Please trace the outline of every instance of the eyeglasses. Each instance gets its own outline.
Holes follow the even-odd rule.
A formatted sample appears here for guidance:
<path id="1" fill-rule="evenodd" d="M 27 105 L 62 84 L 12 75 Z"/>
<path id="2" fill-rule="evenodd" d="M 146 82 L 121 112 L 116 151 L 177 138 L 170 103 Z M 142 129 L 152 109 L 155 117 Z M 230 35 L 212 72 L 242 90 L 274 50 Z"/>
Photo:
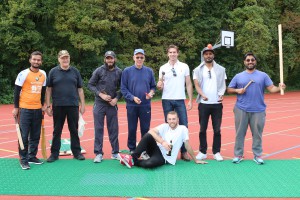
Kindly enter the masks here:
<path id="1" fill-rule="evenodd" d="M 143 60 L 145 58 L 143 57 L 136 57 L 136 59 L 140 59 Z"/>
<path id="2" fill-rule="evenodd" d="M 256 60 L 252 58 L 253 59 L 246 59 L 246 62 L 251 62 L 249 61 L 253 62 Z"/>
<path id="3" fill-rule="evenodd" d="M 177 76 L 176 72 L 174 68 L 172 68 L 171 71 L 173 72 L 173 76 L 176 77 Z"/>
<path id="4" fill-rule="evenodd" d="M 208 74 L 209 79 L 211 79 L 211 71 L 209 69 Z"/>

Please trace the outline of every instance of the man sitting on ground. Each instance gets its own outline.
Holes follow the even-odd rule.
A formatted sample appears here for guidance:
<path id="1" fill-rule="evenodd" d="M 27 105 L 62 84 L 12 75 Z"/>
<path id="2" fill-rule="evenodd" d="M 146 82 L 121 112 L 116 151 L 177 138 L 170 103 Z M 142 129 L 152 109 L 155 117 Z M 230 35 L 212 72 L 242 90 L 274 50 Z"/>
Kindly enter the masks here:
<path id="1" fill-rule="evenodd" d="M 170 111 L 167 116 L 167 123 L 162 124 L 152 129 L 146 134 L 143 137 L 136 148 L 131 155 L 119 154 L 120 162 L 121 164 L 125 164 L 127 167 L 131 168 L 133 165 L 138 166 L 145 168 L 154 168 L 163 165 L 167 163 L 175 165 L 177 156 L 180 149 L 183 143 L 188 152 L 196 164 L 206 164 L 207 162 L 196 159 L 194 152 L 192 148 L 189 143 L 188 129 L 183 125 L 179 125 L 179 119 L 177 113 L 174 111 Z M 145 151 L 150 157 L 146 158 L 142 155 Z"/>

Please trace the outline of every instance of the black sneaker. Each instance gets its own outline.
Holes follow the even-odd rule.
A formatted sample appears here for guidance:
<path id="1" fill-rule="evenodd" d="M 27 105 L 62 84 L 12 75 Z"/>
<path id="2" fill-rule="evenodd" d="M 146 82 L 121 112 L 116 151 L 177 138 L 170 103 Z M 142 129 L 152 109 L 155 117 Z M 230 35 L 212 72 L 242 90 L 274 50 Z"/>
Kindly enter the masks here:
<path id="1" fill-rule="evenodd" d="M 32 157 L 34 158 L 31 158 L 27 161 L 31 164 L 35 164 L 39 165 L 43 164 L 43 161 L 42 161 L 36 157 Z"/>
<path id="2" fill-rule="evenodd" d="M 20 161 L 20 165 L 23 170 L 27 170 L 31 168 L 30 167 L 28 163 L 29 162 Z"/>
<path id="3" fill-rule="evenodd" d="M 51 162 L 50 163 L 55 161 L 59 159 L 58 156 L 54 156 L 56 155 L 51 154 L 49 158 L 48 157 L 47 162 Z"/>
<path id="4" fill-rule="evenodd" d="M 74 156 L 75 159 L 80 160 L 85 160 L 85 158 L 80 152 L 78 155 Z"/>

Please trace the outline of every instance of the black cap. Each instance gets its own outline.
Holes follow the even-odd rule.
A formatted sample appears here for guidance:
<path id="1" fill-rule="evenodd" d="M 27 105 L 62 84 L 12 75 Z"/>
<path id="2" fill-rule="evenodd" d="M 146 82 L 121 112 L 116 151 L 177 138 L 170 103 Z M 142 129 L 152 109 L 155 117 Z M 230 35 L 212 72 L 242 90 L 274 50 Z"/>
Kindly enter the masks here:
<path id="1" fill-rule="evenodd" d="M 116 54 L 112 51 L 107 51 L 105 54 L 105 58 L 110 57 L 116 58 Z"/>
<path id="2" fill-rule="evenodd" d="M 211 44 L 208 44 L 207 47 L 204 48 L 203 53 L 203 55 L 206 51 L 210 51 L 214 54 L 215 53 Z"/>

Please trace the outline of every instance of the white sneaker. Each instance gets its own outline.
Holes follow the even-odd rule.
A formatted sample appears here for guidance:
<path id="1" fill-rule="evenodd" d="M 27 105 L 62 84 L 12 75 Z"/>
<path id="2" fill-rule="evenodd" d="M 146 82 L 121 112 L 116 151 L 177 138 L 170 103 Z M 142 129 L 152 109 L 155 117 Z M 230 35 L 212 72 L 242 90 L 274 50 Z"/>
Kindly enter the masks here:
<path id="1" fill-rule="evenodd" d="M 103 159 L 103 155 L 101 154 L 100 154 L 96 155 L 96 157 L 94 159 L 94 163 L 100 163 Z"/>
<path id="2" fill-rule="evenodd" d="M 145 150 L 144 152 L 142 152 L 141 156 L 140 156 L 142 160 L 148 160 L 150 157 Z"/>
<path id="3" fill-rule="evenodd" d="M 196 157 L 197 160 L 203 160 L 207 158 L 207 154 L 203 154 L 202 152 L 199 152 Z"/>
<path id="4" fill-rule="evenodd" d="M 111 159 L 115 160 L 119 160 L 118 153 L 113 154 L 111 155 Z"/>
<path id="5" fill-rule="evenodd" d="M 218 161 L 223 161 L 223 158 L 219 152 L 215 154 L 214 154 L 213 158 Z"/>

